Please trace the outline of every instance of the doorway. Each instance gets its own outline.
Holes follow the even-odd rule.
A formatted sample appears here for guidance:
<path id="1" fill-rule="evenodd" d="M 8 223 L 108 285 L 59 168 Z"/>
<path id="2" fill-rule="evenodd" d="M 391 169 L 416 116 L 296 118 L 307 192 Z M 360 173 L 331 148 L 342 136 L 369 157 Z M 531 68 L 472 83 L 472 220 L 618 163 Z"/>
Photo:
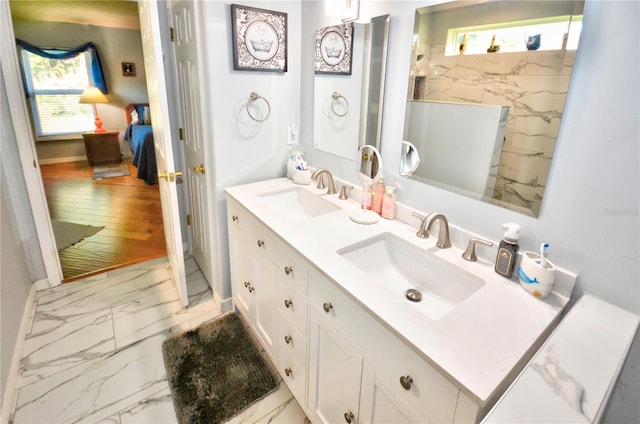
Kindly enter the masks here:
<path id="1" fill-rule="evenodd" d="M 147 186 L 143 181 L 135 177 L 136 171 L 128 161 L 123 162 L 129 169 L 131 175 L 99 180 L 93 180 L 92 168 L 84 157 L 84 146 L 81 139 L 38 143 L 37 147 L 43 186 L 51 220 L 95 226 L 101 229 L 94 235 L 80 240 L 63 250 L 58 247 L 59 262 L 62 269 L 62 282 L 68 282 L 79 278 L 166 255 L 165 237 L 158 185 Z M 41 19 L 57 19 L 45 11 L 38 15 L 30 15 L 22 21 L 30 23 L 22 33 L 39 38 L 36 43 L 42 45 L 43 39 L 58 47 L 72 47 L 78 43 L 77 39 L 98 38 L 106 46 L 105 40 L 117 32 L 118 42 L 122 45 L 122 33 L 135 34 L 131 29 L 97 25 L 82 25 L 71 22 L 48 22 Z M 105 119 L 104 110 L 112 114 L 110 129 L 125 130 L 125 111 L 117 107 L 132 101 L 145 101 L 147 95 L 141 50 L 139 54 L 137 79 L 114 72 L 121 64 L 115 61 L 113 52 L 105 51 L 101 53 L 104 68 L 109 78 L 111 105 L 100 110 L 100 115 Z M 126 14 L 119 21 L 130 22 L 133 12 L 138 23 L 137 6 L 135 2 L 120 3 L 119 14 Z M 131 61 L 131 49 L 118 49 L 118 54 Z M 74 2 L 74 8 L 93 7 L 94 3 Z M 25 2 L 10 2 L 11 10 L 22 8 Z M 99 22 L 108 22 L 106 11 L 101 11 Z M 52 149 L 60 149 L 60 160 L 50 154 Z M 121 144 L 122 153 L 126 153 L 127 142 Z M 18 16 L 24 16 L 24 10 L 17 10 Z M 81 34 L 81 38 L 71 35 L 76 31 Z M 21 35 L 16 28 L 16 38 Z M 140 39 L 139 29 L 136 36 Z"/>

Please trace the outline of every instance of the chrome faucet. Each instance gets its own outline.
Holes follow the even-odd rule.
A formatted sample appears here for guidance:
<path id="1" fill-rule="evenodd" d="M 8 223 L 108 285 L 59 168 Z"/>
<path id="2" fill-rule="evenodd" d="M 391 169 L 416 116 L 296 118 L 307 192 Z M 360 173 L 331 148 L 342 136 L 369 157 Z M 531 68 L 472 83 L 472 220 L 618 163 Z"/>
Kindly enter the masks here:
<path id="1" fill-rule="evenodd" d="M 327 194 L 336 194 L 337 192 L 334 181 L 332 175 L 329 170 L 322 168 L 315 170 L 311 177 L 314 180 L 319 179 L 317 187 L 321 189 L 325 187 L 323 183 L 323 178 L 326 174 L 327 180 Z"/>
<path id="2" fill-rule="evenodd" d="M 419 217 L 422 221 L 416 235 L 421 238 L 428 238 L 432 226 L 434 221 L 439 221 L 439 231 L 438 240 L 436 244 L 438 248 L 447 248 L 451 247 L 448 222 L 445 216 L 440 213 L 431 213 L 425 217 L 414 212 L 413 215 Z"/>
<path id="3" fill-rule="evenodd" d="M 432 213 L 425 218 L 426 224 L 426 230 L 430 231 L 431 228 L 434 221 L 439 221 L 439 231 L 438 240 L 436 244 L 438 248 L 449 248 L 451 247 L 448 222 L 446 218 L 443 214 L 439 213 Z"/>

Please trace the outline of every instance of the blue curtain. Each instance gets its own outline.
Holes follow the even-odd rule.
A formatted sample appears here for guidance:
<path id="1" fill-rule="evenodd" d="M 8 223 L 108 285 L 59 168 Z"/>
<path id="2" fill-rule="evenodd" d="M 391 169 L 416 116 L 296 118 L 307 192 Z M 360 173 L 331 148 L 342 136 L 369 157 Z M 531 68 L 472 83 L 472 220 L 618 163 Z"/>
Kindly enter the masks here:
<path id="1" fill-rule="evenodd" d="M 89 42 L 71 49 L 57 50 L 48 49 L 48 51 L 28 43 L 20 39 L 16 39 L 17 44 L 22 48 L 34 54 L 51 59 L 68 59 L 73 58 L 82 53 L 89 51 L 91 59 L 91 69 L 94 85 L 100 89 L 104 94 L 108 94 L 107 86 L 105 81 L 99 56 L 96 45 L 92 42 Z"/>

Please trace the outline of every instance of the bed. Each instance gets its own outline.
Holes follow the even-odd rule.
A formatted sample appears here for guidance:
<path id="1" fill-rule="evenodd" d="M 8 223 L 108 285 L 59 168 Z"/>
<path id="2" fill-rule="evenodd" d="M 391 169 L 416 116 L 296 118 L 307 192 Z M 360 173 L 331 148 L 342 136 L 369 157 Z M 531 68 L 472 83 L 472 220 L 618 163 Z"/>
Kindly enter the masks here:
<path id="1" fill-rule="evenodd" d="M 125 109 L 127 123 L 128 125 L 123 138 L 130 143 L 133 156 L 132 163 L 137 169 L 137 178 L 144 180 L 145 183 L 150 185 L 157 183 L 157 174 L 155 153 L 151 123 L 148 103 L 130 103 Z"/>

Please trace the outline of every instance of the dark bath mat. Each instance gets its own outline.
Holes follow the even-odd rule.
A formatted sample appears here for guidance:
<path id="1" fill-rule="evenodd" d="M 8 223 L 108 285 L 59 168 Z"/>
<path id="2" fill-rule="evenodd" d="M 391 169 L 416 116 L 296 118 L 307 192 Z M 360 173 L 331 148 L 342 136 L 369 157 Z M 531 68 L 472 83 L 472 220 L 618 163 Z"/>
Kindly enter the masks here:
<path id="1" fill-rule="evenodd" d="M 278 387 L 278 379 L 270 366 L 265 360 L 239 317 L 235 314 L 230 313 L 202 325 L 198 328 L 167 339 L 163 342 L 162 349 L 175 409 L 180 423 L 221 423 L 236 415 L 254 402 L 264 397 Z"/>

